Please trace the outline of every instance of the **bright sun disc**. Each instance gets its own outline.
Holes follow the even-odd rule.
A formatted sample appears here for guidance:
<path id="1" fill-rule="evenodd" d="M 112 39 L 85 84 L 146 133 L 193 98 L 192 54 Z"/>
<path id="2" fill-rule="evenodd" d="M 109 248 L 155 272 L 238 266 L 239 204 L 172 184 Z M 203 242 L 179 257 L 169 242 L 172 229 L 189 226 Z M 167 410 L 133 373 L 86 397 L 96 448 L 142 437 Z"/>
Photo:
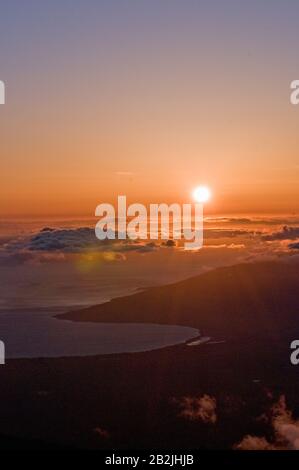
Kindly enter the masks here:
<path id="1" fill-rule="evenodd" d="M 198 186 L 193 192 L 193 197 L 195 201 L 199 203 L 203 203 L 209 201 L 211 197 L 211 192 L 209 188 L 205 186 Z"/>

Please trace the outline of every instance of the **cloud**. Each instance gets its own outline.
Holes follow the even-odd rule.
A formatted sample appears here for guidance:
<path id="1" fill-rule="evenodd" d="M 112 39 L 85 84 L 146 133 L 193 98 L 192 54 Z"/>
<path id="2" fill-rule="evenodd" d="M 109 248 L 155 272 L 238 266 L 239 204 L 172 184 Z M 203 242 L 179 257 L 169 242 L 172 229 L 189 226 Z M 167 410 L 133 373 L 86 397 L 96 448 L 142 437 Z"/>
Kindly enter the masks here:
<path id="1" fill-rule="evenodd" d="M 166 240 L 168 241 L 162 243 L 163 246 L 170 247 L 174 247 L 176 246 L 176 242 L 174 240 L 170 239 Z"/>
<path id="2" fill-rule="evenodd" d="M 216 245 L 212 244 L 208 244 L 203 247 L 205 249 L 224 249 L 222 248 L 229 249 L 243 249 L 246 247 L 245 244 L 237 244 L 232 243 L 228 244 L 218 244 Z"/>
<path id="3" fill-rule="evenodd" d="M 273 217 L 268 217 L 264 218 L 260 217 L 251 217 L 253 218 L 245 217 L 219 217 L 211 218 L 213 217 L 209 217 L 205 218 L 205 224 L 225 224 L 250 225 L 248 224 L 257 225 L 282 225 L 295 224 L 299 224 L 299 220 L 298 217 L 281 218 Z"/>
<path id="4" fill-rule="evenodd" d="M 284 240 L 294 240 L 298 238 L 299 238 L 299 227 L 294 227 L 286 225 L 279 231 L 277 231 L 270 234 L 266 234 L 262 235 L 263 240 L 267 241 Z"/>
<path id="5" fill-rule="evenodd" d="M 205 393 L 202 397 L 184 397 L 177 403 L 181 409 L 179 416 L 192 421 L 201 421 L 205 423 L 213 424 L 217 421 L 216 408 L 216 399 Z"/>
<path id="6" fill-rule="evenodd" d="M 211 229 L 213 228 L 204 230 L 204 238 L 210 238 L 214 239 L 225 238 L 231 238 L 240 237 L 257 236 L 261 234 L 261 232 L 251 230 L 241 229 Z"/>
<path id="7" fill-rule="evenodd" d="M 119 240 L 117 232 L 114 239 L 97 240 L 93 227 L 61 228 L 53 228 L 45 225 L 38 233 L 23 236 L 13 240 L 9 239 L 0 245 L 0 261 L 2 265 L 11 266 L 27 263 L 38 263 L 50 261 L 62 261 L 64 257 L 76 254 L 90 254 L 109 253 L 114 254 L 114 259 L 121 259 L 116 257 L 117 252 L 124 260 L 126 253 L 137 252 L 141 254 L 146 254 L 161 249 L 183 249 L 184 239 L 175 241 L 171 240 L 133 240 L 129 239 Z M 216 249 L 230 251 L 241 251 L 243 256 L 247 250 L 247 258 L 242 260 L 250 261 L 266 257 L 270 259 L 281 255 L 292 254 L 292 250 L 298 250 L 298 243 L 289 245 L 286 240 L 281 239 L 276 242 L 268 243 L 268 238 L 272 237 L 274 241 L 279 233 L 279 237 L 295 235 L 295 229 L 299 232 L 299 228 L 283 228 L 282 235 L 278 232 L 266 235 L 256 231 L 237 228 L 213 228 L 204 229 L 204 250 L 211 250 Z"/>
<path id="8" fill-rule="evenodd" d="M 299 241 L 291 243 L 288 245 L 289 250 L 290 249 L 293 250 L 299 250 Z"/>
<path id="9" fill-rule="evenodd" d="M 234 446 L 236 449 L 245 450 L 299 450 L 299 421 L 294 419 L 291 411 L 287 408 L 285 395 L 281 395 L 278 401 L 274 404 L 270 410 L 269 419 L 272 429 L 273 438 L 271 441 L 263 437 L 248 435 L 243 438 L 238 444 Z"/>
<path id="10" fill-rule="evenodd" d="M 83 227 L 72 229 L 53 229 L 46 226 L 36 234 L 28 238 L 21 240 L 12 242 L 6 246 L 6 251 L 12 253 L 23 253 L 23 257 L 30 256 L 30 252 L 82 253 L 111 251 L 116 252 L 137 251 L 144 252 L 153 251 L 157 246 L 153 243 L 146 243 L 138 241 L 133 241 L 129 239 L 123 240 L 113 239 L 97 240 L 94 229 L 87 227 Z"/>
<path id="11" fill-rule="evenodd" d="M 64 261 L 66 256 L 62 253 L 56 252 L 57 253 L 51 252 L 31 252 L 25 249 L 20 250 L 15 252 L 11 250 L 7 252 L 3 251 L 0 254 L 0 265 L 7 267 L 12 267 L 20 265 L 25 263 L 32 264 L 38 264 L 50 262 Z"/>
<path id="12" fill-rule="evenodd" d="M 75 252 L 80 252 L 88 248 L 95 248 L 97 244 L 97 240 L 93 229 L 85 227 L 74 229 L 58 229 L 54 230 L 49 228 L 42 229 L 38 234 L 30 238 L 27 244 L 26 249 L 34 251 L 52 251 Z"/>
<path id="13" fill-rule="evenodd" d="M 272 410 L 273 414 L 273 418 L 272 422 L 275 430 L 278 441 L 286 445 L 288 449 L 299 450 L 299 421 L 294 420 L 292 416 L 292 412 L 287 408 L 286 404 L 286 400 L 284 395 L 282 395 L 277 403 L 273 406 Z"/>
<path id="14" fill-rule="evenodd" d="M 235 449 L 242 450 L 276 450 L 276 447 L 268 442 L 266 438 L 248 435 L 243 438 L 241 442 L 235 446 Z"/>
<path id="15" fill-rule="evenodd" d="M 129 239 L 121 240 L 117 239 L 117 233 L 115 233 L 115 239 L 98 240 L 95 235 L 95 229 L 88 227 L 84 227 L 63 229 L 57 228 L 45 227 L 37 233 L 26 238 L 8 243 L 6 244 L 5 248 L 7 252 L 14 253 L 24 258 L 31 257 L 30 253 L 35 252 L 62 253 L 102 252 L 106 251 L 121 252 L 137 251 L 141 253 L 151 252 L 161 247 L 174 247 L 178 244 L 172 240 L 161 241 L 157 243 L 145 240 L 133 240 Z M 248 233 L 242 230 L 209 230 L 205 232 L 205 238 L 231 238 Z M 223 245 L 219 247 L 227 246 L 229 248 L 239 248 L 244 246 L 240 244 L 235 244 Z"/>
<path id="16" fill-rule="evenodd" d="M 109 261 L 124 260 L 127 252 L 137 252 L 141 254 L 145 254 L 157 250 L 161 245 L 151 241 L 143 240 L 135 240 L 127 239 L 118 241 L 117 234 L 115 239 L 110 239 L 100 240 L 96 238 L 94 228 L 85 227 L 65 229 L 59 228 L 44 227 L 39 232 L 14 239 L 10 239 L 0 246 L 0 265 L 3 267 L 12 267 L 24 264 L 37 264 L 49 262 L 59 262 L 64 261 L 71 256 L 79 255 L 97 257 L 103 261 Z"/>

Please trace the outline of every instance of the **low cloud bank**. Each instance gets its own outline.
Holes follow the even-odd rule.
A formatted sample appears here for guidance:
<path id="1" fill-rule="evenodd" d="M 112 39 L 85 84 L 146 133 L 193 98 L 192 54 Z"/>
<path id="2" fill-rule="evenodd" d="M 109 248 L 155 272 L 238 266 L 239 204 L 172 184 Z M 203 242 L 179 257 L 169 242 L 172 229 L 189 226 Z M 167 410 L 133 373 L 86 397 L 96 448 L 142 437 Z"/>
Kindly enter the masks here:
<path id="1" fill-rule="evenodd" d="M 234 446 L 236 449 L 243 450 L 299 450 L 299 420 L 295 420 L 292 415 L 292 412 L 287 408 L 285 395 L 282 395 L 277 402 L 272 407 L 270 410 L 269 420 L 272 427 L 273 439 L 269 440 L 263 437 L 248 435 L 243 438 L 239 443 Z"/>
<path id="2" fill-rule="evenodd" d="M 114 259 L 124 259 L 127 252 L 137 252 L 141 254 L 149 253 L 161 249 L 183 249 L 181 240 L 133 240 L 129 239 L 119 240 L 116 232 L 115 239 L 98 240 L 95 235 L 95 229 L 90 227 L 62 228 L 43 227 L 39 232 L 14 239 L 6 240 L 0 247 L 0 265 L 9 266 L 30 262 L 39 262 L 62 261 L 67 255 L 92 253 L 97 255 L 112 253 Z M 281 231 L 270 233 L 264 233 L 244 228 L 205 228 L 204 233 L 204 249 L 248 250 L 248 261 L 254 260 L 266 257 L 270 259 L 281 255 L 292 254 L 299 249 L 299 240 L 295 240 L 299 235 L 299 227 L 293 227 L 285 226 Z M 286 240 L 294 240 L 290 245 Z"/>
<path id="3" fill-rule="evenodd" d="M 21 240 L 13 241 L 6 245 L 6 252 L 14 253 L 23 251 L 30 252 L 45 252 L 76 253 L 116 251 L 114 252 L 135 251 L 152 251 L 158 247 L 154 242 L 133 241 L 129 239 L 123 240 L 113 239 L 99 240 L 96 238 L 94 228 L 83 227 L 72 229 L 53 229 L 49 227 L 45 227 L 36 234 Z"/>

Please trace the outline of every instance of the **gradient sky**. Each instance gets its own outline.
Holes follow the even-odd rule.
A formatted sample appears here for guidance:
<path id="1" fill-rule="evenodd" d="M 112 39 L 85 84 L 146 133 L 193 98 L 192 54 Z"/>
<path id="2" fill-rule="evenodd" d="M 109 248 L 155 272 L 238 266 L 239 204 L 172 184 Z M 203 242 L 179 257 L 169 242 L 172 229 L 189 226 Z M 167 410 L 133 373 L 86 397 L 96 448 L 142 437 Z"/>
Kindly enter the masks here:
<path id="1" fill-rule="evenodd" d="M 11 0 L 0 4 L 0 78 L 6 82 L 6 105 L 0 107 L 1 168 L 0 209 L 1 215 L 93 215 L 95 206 L 102 202 L 113 202 L 118 194 L 126 194 L 133 202 L 188 202 L 193 187 L 201 183 L 210 185 L 215 195 L 207 210 L 218 213 L 247 212 L 295 212 L 299 210 L 299 178 L 298 139 L 299 107 L 289 105 L 290 81 L 299 78 L 298 38 L 299 2 L 292 0 L 253 1 L 147 0 L 50 0 Z"/>

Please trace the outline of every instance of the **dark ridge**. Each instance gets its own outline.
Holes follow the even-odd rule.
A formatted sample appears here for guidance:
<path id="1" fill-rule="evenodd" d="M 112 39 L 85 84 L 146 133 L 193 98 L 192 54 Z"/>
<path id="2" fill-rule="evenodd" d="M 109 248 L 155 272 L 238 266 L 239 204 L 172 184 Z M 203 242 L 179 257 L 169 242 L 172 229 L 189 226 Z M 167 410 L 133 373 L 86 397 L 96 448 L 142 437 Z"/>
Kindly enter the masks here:
<path id="1" fill-rule="evenodd" d="M 159 287 L 154 287 L 134 295 L 114 299 L 109 302 L 80 310 L 72 311 L 56 317 L 76 321 L 103 322 L 121 322 L 173 324 L 196 327 L 204 334 L 228 337 L 249 336 L 254 332 L 254 336 L 281 338 L 282 334 L 294 334 L 299 331 L 298 313 L 299 309 L 299 268 L 295 263 L 279 262 L 263 262 L 242 264 L 219 268 L 201 275 L 170 285 Z"/>

